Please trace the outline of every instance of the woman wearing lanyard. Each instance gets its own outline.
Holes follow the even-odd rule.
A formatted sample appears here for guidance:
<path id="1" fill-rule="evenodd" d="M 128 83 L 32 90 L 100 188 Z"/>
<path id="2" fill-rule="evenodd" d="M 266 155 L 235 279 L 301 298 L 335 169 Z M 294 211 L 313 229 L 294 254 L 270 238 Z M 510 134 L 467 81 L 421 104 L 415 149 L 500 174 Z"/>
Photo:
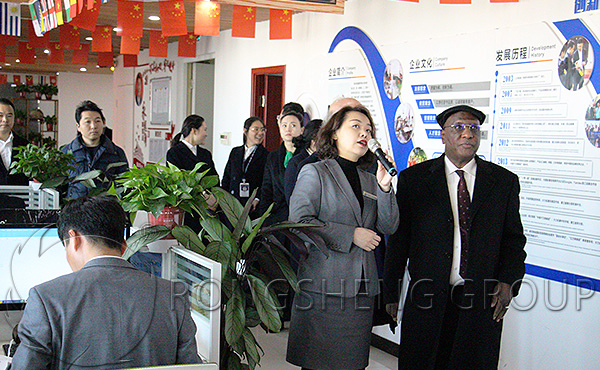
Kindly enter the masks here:
<path id="1" fill-rule="evenodd" d="M 244 145 L 236 147 L 232 149 L 223 175 L 222 184 L 222 188 L 234 195 L 244 206 L 253 191 L 262 185 L 264 169 L 267 157 L 269 153 L 262 144 L 265 136 L 266 129 L 262 120 L 258 117 L 249 117 L 244 123 L 244 134 L 243 139 Z M 257 216 L 254 211 L 260 198 L 260 189 L 253 203 L 252 212 L 250 213 L 251 219 Z"/>

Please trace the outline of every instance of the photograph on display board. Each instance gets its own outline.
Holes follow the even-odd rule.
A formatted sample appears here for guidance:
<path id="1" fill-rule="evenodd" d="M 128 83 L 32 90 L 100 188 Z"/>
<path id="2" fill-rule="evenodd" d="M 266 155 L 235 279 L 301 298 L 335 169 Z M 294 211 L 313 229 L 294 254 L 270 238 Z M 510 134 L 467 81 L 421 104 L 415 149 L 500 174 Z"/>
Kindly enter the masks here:
<path id="1" fill-rule="evenodd" d="M 403 79 L 403 70 L 400 61 L 396 59 L 392 59 L 387 65 L 384 74 L 384 89 L 388 98 L 391 99 L 395 99 L 399 97 L 402 85 Z"/>
<path id="2" fill-rule="evenodd" d="M 593 69 L 594 60 L 592 47 L 587 39 L 582 36 L 573 36 L 566 41 L 559 54 L 558 61 L 558 73 L 561 83 L 566 89 L 574 91 L 578 90 L 588 83 L 590 77 Z"/>
<path id="3" fill-rule="evenodd" d="M 412 138 L 414 129 L 414 112 L 412 107 L 409 103 L 405 102 L 400 105 L 396 111 L 395 118 L 395 132 L 396 136 L 400 143 L 405 144 Z"/>

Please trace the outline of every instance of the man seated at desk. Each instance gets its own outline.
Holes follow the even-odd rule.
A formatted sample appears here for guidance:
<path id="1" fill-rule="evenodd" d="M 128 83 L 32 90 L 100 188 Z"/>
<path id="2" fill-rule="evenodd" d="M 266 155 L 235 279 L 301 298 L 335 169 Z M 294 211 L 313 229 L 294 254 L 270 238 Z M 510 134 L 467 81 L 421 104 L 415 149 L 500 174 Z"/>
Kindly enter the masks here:
<path id="1" fill-rule="evenodd" d="M 76 138 L 70 143 L 61 149 L 64 153 L 71 151 L 75 157 L 73 165 L 75 169 L 69 175 L 76 176 L 94 170 L 101 170 L 106 177 L 111 180 L 128 169 L 128 164 L 126 156 L 122 148 L 116 145 L 103 133 L 106 121 L 101 109 L 92 101 L 87 100 L 80 103 L 75 112 L 76 123 L 78 134 Z M 89 194 L 89 190 L 83 183 L 71 183 L 68 189 L 67 198 L 78 198 Z M 112 164 L 121 163 L 117 166 L 109 167 Z M 102 184 L 98 181 L 96 181 L 96 187 Z"/>
<path id="2" fill-rule="evenodd" d="M 83 197 L 68 203 L 62 210 L 57 224 L 59 237 L 66 248 L 66 259 L 74 272 L 39 285 L 31 289 L 18 331 L 21 342 L 13 359 L 12 370 L 53 369 L 112 369 L 179 364 L 200 363 L 195 339 L 196 327 L 192 320 L 186 287 L 181 283 L 172 282 L 149 275 L 134 268 L 120 257 L 127 247 L 124 238 L 126 214 L 114 197 L 105 195 L 96 197 Z"/>

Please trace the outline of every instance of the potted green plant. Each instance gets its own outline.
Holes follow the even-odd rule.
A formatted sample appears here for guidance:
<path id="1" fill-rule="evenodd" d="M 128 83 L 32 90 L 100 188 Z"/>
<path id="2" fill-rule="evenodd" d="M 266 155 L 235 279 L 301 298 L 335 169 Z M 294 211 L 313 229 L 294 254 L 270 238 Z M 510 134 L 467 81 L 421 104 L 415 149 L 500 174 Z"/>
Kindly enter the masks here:
<path id="1" fill-rule="evenodd" d="M 254 223 L 248 217 L 256 191 L 251 196 L 245 207 L 234 197 L 222 189 L 216 187 L 211 190 L 216 196 L 221 210 L 234 229 L 231 230 L 217 217 L 204 212 L 200 222 L 203 231 L 197 236 L 188 226 L 175 226 L 171 229 L 162 225 L 153 226 L 139 230 L 127 240 L 128 247 L 123 258 L 128 258 L 146 244 L 157 240 L 170 233 L 186 248 L 222 264 L 221 298 L 224 321 L 222 332 L 221 367 L 231 370 L 244 369 L 255 369 L 260 362 L 260 346 L 250 329 L 259 325 L 273 332 L 279 332 L 282 326 L 277 291 L 281 293 L 290 286 L 297 291 L 298 285 L 297 278 L 289 263 L 290 254 L 273 233 L 281 233 L 287 236 L 293 245 L 304 253 L 308 252 L 304 242 L 310 242 L 327 255 L 324 241 L 312 229 L 317 226 L 308 224 L 296 224 L 285 222 L 263 227 L 264 220 L 268 217 L 272 206 Z"/>
<path id="2" fill-rule="evenodd" d="M 44 117 L 44 120 L 47 126 L 47 131 L 53 131 L 53 128 L 57 121 L 56 115 L 51 115 L 53 116 L 48 115 Z"/>
<path id="3" fill-rule="evenodd" d="M 38 84 L 36 85 L 32 85 L 31 87 L 31 91 L 35 93 L 34 94 L 35 99 L 39 99 L 38 100 L 42 98 L 42 93 L 43 95 L 44 88 L 42 84 Z"/>
<path id="4" fill-rule="evenodd" d="M 198 163 L 192 171 L 182 170 L 167 162 L 166 166 L 158 164 L 149 164 L 140 168 L 135 166 L 128 171 L 120 175 L 115 181 L 114 193 L 120 200 L 125 211 L 132 213 L 132 223 L 137 211 L 148 211 L 150 222 L 154 221 L 153 218 L 158 219 L 163 212 L 171 218 L 179 217 L 180 211 L 202 214 L 206 212 L 207 205 L 204 199 L 203 193 L 218 184 L 218 176 L 206 176 L 208 171 L 199 172 L 204 163 Z"/>
<path id="5" fill-rule="evenodd" d="M 18 93 L 20 97 L 26 97 L 26 93 L 31 92 L 31 90 L 29 86 L 25 84 L 19 84 L 14 88 L 17 93 Z"/>
<path id="6" fill-rule="evenodd" d="M 42 94 L 44 94 L 47 100 L 51 100 L 53 95 L 57 95 L 58 93 L 58 87 L 54 85 L 50 84 L 42 84 L 40 89 Z"/>

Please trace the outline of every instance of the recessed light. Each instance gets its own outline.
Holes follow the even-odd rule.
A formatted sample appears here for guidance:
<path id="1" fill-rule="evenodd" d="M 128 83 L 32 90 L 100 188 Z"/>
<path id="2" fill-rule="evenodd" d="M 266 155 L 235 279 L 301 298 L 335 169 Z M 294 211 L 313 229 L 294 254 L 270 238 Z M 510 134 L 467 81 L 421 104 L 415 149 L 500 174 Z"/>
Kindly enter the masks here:
<path id="1" fill-rule="evenodd" d="M 12 64 L 8 63 L 5 63 L 5 66 L 9 66 Z"/>
<path id="2" fill-rule="evenodd" d="M 51 53 L 50 52 L 48 49 L 44 49 L 44 53 L 47 54 Z"/>
<path id="3" fill-rule="evenodd" d="M 149 16 L 148 19 L 152 21 L 159 21 L 160 19 L 160 17 L 155 15 L 151 15 L 153 16 Z"/>
<path id="4" fill-rule="evenodd" d="M 113 67 L 112 65 L 110 68 L 111 71 L 114 71 L 115 69 L 114 65 Z"/>
<path id="5" fill-rule="evenodd" d="M 85 38 L 85 40 L 90 41 L 91 41 L 94 39 L 90 36 L 89 36 Z"/>
<path id="6" fill-rule="evenodd" d="M 96 65 L 96 68 L 100 68 L 100 66 L 98 65 Z"/>
<path id="7" fill-rule="evenodd" d="M 18 59 L 15 60 L 17 61 L 15 62 L 20 63 L 20 60 Z"/>
<path id="8" fill-rule="evenodd" d="M 116 27 L 115 26 L 112 30 L 116 32 L 120 32 L 122 30 L 120 28 Z"/>
<path id="9" fill-rule="evenodd" d="M 80 70 L 82 72 L 86 72 L 87 70 L 87 68 L 83 67 L 81 67 Z"/>
<path id="10" fill-rule="evenodd" d="M 57 77 L 59 74 L 59 72 L 56 72 Z"/>

